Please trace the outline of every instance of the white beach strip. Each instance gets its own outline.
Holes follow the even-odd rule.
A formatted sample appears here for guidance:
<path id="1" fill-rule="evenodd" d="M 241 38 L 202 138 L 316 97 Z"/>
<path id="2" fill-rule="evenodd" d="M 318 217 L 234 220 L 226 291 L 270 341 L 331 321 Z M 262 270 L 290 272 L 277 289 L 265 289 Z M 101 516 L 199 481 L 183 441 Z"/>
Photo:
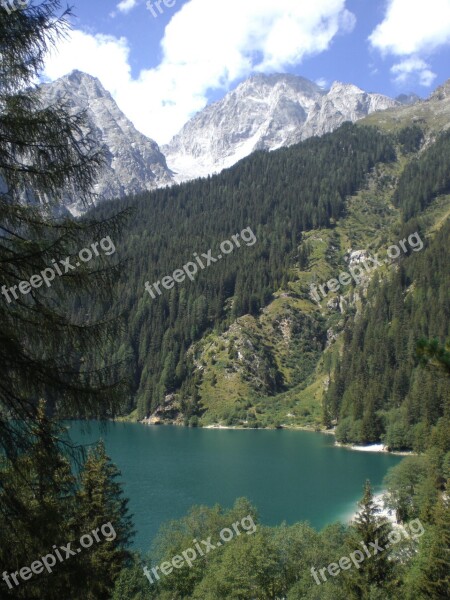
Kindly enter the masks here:
<path id="1" fill-rule="evenodd" d="M 381 510 L 377 513 L 379 517 L 385 517 L 389 521 L 390 521 L 393 526 L 399 526 L 396 518 L 395 511 L 385 508 L 383 501 L 383 497 L 386 492 L 385 490 L 374 495 L 373 499 L 376 506 Z M 349 522 L 353 521 L 355 517 L 359 514 L 360 510 L 356 510 L 349 519 Z"/>
<path id="2" fill-rule="evenodd" d="M 364 446 L 358 445 L 354 445 L 342 443 L 336 441 L 334 446 L 345 448 L 349 450 L 365 452 L 388 453 L 393 455 L 404 456 L 409 456 L 417 454 L 412 451 L 390 451 L 385 445 L 381 444 L 373 444 Z"/>
<path id="3" fill-rule="evenodd" d="M 362 446 L 358 446 L 356 445 L 349 447 L 353 450 L 368 452 L 388 452 L 388 450 L 386 446 L 382 444 L 371 444 L 373 445 Z"/>
<path id="4" fill-rule="evenodd" d="M 335 444 L 336 446 L 346 448 L 350 450 L 360 451 L 367 452 L 375 452 L 379 453 L 384 452 L 389 452 L 386 446 L 382 444 L 374 444 L 362 446 L 363 445 L 354 445 L 338 442 L 336 440 Z"/>

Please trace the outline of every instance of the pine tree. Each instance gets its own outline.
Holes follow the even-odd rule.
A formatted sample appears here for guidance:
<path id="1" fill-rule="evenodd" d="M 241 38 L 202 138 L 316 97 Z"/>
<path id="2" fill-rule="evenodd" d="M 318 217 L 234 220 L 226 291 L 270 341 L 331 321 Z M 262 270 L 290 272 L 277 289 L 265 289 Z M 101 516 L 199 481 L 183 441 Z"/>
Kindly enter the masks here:
<path id="1" fill-rule="evenodd" d="M 361 563 L 359 569 L 353 568 L 344 573 L 344 586 L 351 600 L 370 600 L 377 591 L 383 591 L 388 593 L 394 589 L 395 566 L 390 558 L 392 553 L 388 537 L 392 528 L 385 518 L 378 517 L 380 510 L 376 505 L 373 498 L 373 494 L 370 482 L 366 480 L 363 497 L 359 504 L 360 511 L 352 524 L 347 546 L 350 553 L 359 550 L 365 558 Z M 382 551 L 377 548 L 373 549 L 370 543 L 377 544 Z M 365 552 L 365 546 L 369 549 L 370 557 Z"/>
<path id="2" fill-rule="evenodd" d="M 91 547 L 87 552 L 82 555 L 81 570 L 84 584 L 86 589 L 84 597 L 88 600 L 109 600 L 114 588 L 114 583 L 122 569 L 132 556 L 127 549 L 133 534 L 130 516 L 128 510 L 128 500 L 124 498 L 121 486 L 117 480 L 121 474 L 107 455 L 102 441 L 88 455 L 81 474 L 81 485 L 77 497 L 77 523 L 85 534 L 97 529 L 101 529 L 103 525 L 108 524 L 113 528 L 115 538 L 110 541 L 102 540 Z"/>
<path id="3" fill-rule="evenodd" d="M 46 53 L 67 30 L 68 10 L 59 17 L 60 0 L 45 0 L 9 14 L 0 9 L 0 232 L 0 275 L 0 361 L 2 365 L 2 385 L 0 389 L 0 447 L 10 456 L 29 445 L 31 426 L 38 421 L 36 398 L 51 398 L 50 408 L 57 408 L 62 415 L 111 415 L 119 406 L 119 398 L 113 392 L 122 375 L 102 366 L 105 352 L 102 344 L 113 328 L 104 317 L 95 322 L 88 318 L 70 315 L 63 298 L 78 297 L 81 289 L 106 291 L 107 274 L 105 257 L 98 257 L 100 267 L 95 272 L 86 265 L 54 279 L 50 288 L 43 283 L 24 294 L 17 290 L 21 282 L 29 282 L 31 278 L 79 251 L 90 241 L 115 234 L 120 218 L 112 217 L 108 223 L 55 219 L 55 212 L 61 199 L 68 193 L 74 193 L 88 205 L 93 201 L 92 188 L 97 173 L 103 162 L 103 154 L 96 146 L 83 113 L 72 115 L 65 104 L 43 105 L 35 83 L 43 66 Z M 22 421 L 23 427 L 15 429 L 12 423 Z"/>
<path id="4" fill-rule="evenodd" d="M 435 526 L 428 526 L 419 546 L 419 554 L 413 574 L 411 587 L 419 591 L 423 598 L 431 600 L 441 600 L 449 597 L 450 591 L 450 503 L 448 497 L 442 494 L 435 508 L 434 518 Z"/>
<path id="5" fill-rule="evenodd" d="M 3 568 L 8 574 L 13 573 L 54 551 L 52 547 L 66 544 L 73 540 L 77 532 L 75 524 L 75 500 L 76 482 L 71 470 L 70 465 L 61 448 L 53 441 L 58 437 L 62 437 L 64 432 L 45 416 L 45 405 L 42 401 L 38 406 L 36 423 L 31 428 L 30 445 L 26 452 L 22 453 L 13 461 L 3 457 L 0 468 L 2 485 L 0 493 L 0 505 L 2 513 L 2 535 L 0 541 L 0 562 Z M 28 581 L 18 578 L 19 586 L 15 586 L 13 578 L 9 577 L 9 582 L 1 583 L 2 590 L 1 597 L 23 598 L 27 600 L 39 600 L 44 597 L 49 600 L 60 600 L 72 586 L 76 589 L 76 581 L 72 562 L 57 563 L 50 575 L 46 570 L 38 575 L 33 575 Z"/>
<path id="6" fill-rule="evenodd" d="M 423 363 L 434 367 L 440 369 L 449 375 L 450 375 L 450 342 L 448 342 L 444 345 L 441 345 L 438 339 L 429 340 L 421 339 L 417 345 L 417 354 Z"/>

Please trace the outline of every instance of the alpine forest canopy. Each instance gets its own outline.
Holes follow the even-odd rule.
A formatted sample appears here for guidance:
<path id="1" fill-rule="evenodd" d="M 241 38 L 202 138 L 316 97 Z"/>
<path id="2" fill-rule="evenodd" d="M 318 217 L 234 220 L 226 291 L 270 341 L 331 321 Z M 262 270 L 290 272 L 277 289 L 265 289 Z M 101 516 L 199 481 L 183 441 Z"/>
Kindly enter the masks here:
<path id="1" fill-rule="evenodd" d="M 119 411 L 123 395 L 121 366 L 111 364 L 103 352 L 113 328 L 106 312 L 94 321 L 85 310 L 72 318 L 67 308 L 69 299 L 82 293 L 93 303 L 108 294 L 115 270 L 101 256 L 95 267 L 83 266 L 75 272 L 65 273 L 51 285 L 34 288 L 8 301 L 8 290 L 16 289 L 53 264 L 71 258 L 91 240 L 115 233 L 124 218 L 114 214 L 104 223 L 88 219 L 80 223 L 68 217 L 60 201 L 72 190 L 88 207 L 93 201 L 92 189 L 104 159 L 102 150 L 93 141 L 84 114 L 71 114 L 65 103 L 43 106 L 36 84 L 43 67 L 45 55 L 67 31 L 70 10 L 63 11 L 58 0 L 46 0 L 10 11 L 0 6 L 0 275 L 3 295 L 0 304 L 0 512 L 1 516 L 0 561 L 3 569 L 0 598 L 106 600 L 111 596 L 118 573 L 131 557 L 127 549 L 132 533 L 127 504 L 117 479 L 118 473 L 101 444 L 87 455 L 71 441 L 66 429 L 52 420 L 51 414 L 110 417 Z M 30 580 L 31 570 L 28 566 L 54 548 L 60 547 L 98 527 L 100 519 L 102 526 L 113 520 L 116 534 L 105 539 L 102 546 L 64 563 L 57 573 L 48 568 L 45 575 Z M 87 369 L 83 363 L 83 355 L 90 362 Z"/>
<path id="2" fill-rule="evenodd" d="M 373 280 L 368 295 L 370 299 L 359 317 L 350 319 L 344 332 L 344 350 L 325 401 L 326 412 L 339 423 L 337 430 L 337 440 L 349 443 L 378 442 L 381 437 L 392 450 L 416 449 L 423 452 L 432 427 L 441 419 L 450 417 L 450 389 L 445 369 L 426 368 L 416 352 L 420 339 L 447 340 L 450 336 L 450 276 L 448 246 L 450 225 L 448 221 L 423 252 L 405 259 L 393 277 L 387 281 Z"/>
<path id="3" fill-rule="evenodd" d="M 170 600 L 188 598 L 203 600 L 441 600 L 449 595 L 450 359 L 449 251 L 450 134 L 400 122 L 394 131 L 346 123 L 334 132 L 275 152 L 257 152 L 219 175 L 119 200 L 100 203 L 93 189 L 108 159 L 83 110 L 76 114 L 64 99 L 45 105 L 37 85 L 47 53 L 69 32 L 72 13 L 56 0 L 0 5 L 0 363 L 0 514 L 2 518 L 0 598 L 31 600 Z M 147 556 L 131 550 L 134 528 L 118 471 L 101 440 L 87 448 L 74 444 L 62 419 L 141 419 L 166 408 L 169 422 L 194 426 L 216 421 L 238 426 L 283 428 L 291 418 L 318 429 L 335 429 L 337 440 L 346 443 L 382 442 L 391 450 L 415 450 L 385 478 L 385 503 L 400 524 L 417 533 L 390 546 L 393 527 L 376 506 L 371 483 L 365 483 L 358 516 L 348 524 L 335 523 L 318 532 L 305 523 L 266 527 L 259 518 L 257 508 L 241 497 L 232 508 L 198 506 L 179 520 L 163 525 Z M 419 236 L 423 247 L 409 248 L 372 276 L 353 281 L 346 291 L 313 301 L 309 285 L 325 281 L 353 263 L 355 253 L 380 252 L 389 241 L 406 239 Z M 191 545 L 245 519 L 254 526 L 195 562 L 150 587 L 142 565 L 163 565 Z M 202 252 L 217 256 L 219 243 L 248 228 L 254 233 L 255 243 L 243 245 L 192 279 L 152 297 L 144 284 L 161 280 Z M 53 265 L 77 261 L 80 250 L 107 236 L 114 241 L 118 258 L 104 253 L 22 294 L 21 286 Z M 376 539 L 385 548 L 357 567 L 321 583 L 316 571 Z M 72 218 L 65 205 L 74 196 L 87 210 L 82 218 Z"/>
<path id="4" fill-rule="evenodd" d="M 315 228 L 330 227 L 345 213 L 345 198 L 363 186 L 368 173 L 378 164 L 394 161 L 396 157 L 393 140 L 371 128 L 360 128 L 345 123 L 337 132 L 271 153 L 258 152 L 217 176 L 171 188 L 144 194 L 129 201 L 113 203 L 113 210 L 123 210 L 132 205 L 135 212 L 121 240 L 122 253 L 130 260 L 117 283 L 117 296 L 121 299 L 117 308 L 126 316 L 126 335 L 117 338 L 117 359 L 123 358 L 129 351 L 133 358 L 133 397 L 137 398 L 138 414 L 143 417 L 163 403 L 165 396 L 179 390 L 186 414 L 198 414 L 197 382 L 189 352 L 190 345 L 212 328 L 223 330 L 241 315 L 256 314 L 271 301 L 274 291 L 287 284 L 288 274 L 304 232 Z M 247 226 L 251 228 L 258 240 L 257 244 L 228 257 L 186 285 L 178 286 L 155 299 L 144 293 L 144 282 L 158 280 L 190 260 L 194 252 L 206 251 Z M 97 219 L 108 218 L 112 204 L 102 204 L 93 213 Z M 130 410 L 135 404 L 130 399 Z"/>
<path id="5" fill-rule="evenodd" d="M 394 204 L 400 208 L 406 221 L 418 215 L 439 195 L 450 193 L 450 132 L 448 131 L 438 136 L 437 140 L 418 157 L 413 159 L 405 168 L 400 178 L 398 186 L 394 195 Z"/>

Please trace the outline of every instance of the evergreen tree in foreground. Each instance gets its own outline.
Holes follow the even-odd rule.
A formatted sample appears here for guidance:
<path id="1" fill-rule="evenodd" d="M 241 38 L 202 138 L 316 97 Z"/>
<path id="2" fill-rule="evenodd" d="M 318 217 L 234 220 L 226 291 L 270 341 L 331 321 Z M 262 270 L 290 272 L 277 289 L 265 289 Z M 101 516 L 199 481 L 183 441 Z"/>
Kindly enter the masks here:
<path id="1" fill-rule="evenodd" d="M 379 516 L 380 509 L 375 505 L 372 489 L 369 480 L 365 484 L 363 498 L 359 504 L 360 510 L 352 525 L 348 541 L 349 555 L 357 550 L 362 554 L 357 556 L 357 561 L 362 560 L 358 569 L 353 567 L 343 574 L 344 580 L 343 584 L 348 594 L 348 598 L 352 600 L 372 600 L 376 598 L 390 598 L 394 589 L 395 563 L 391 560 L 392 552 L 391 544 L 388 537 L 391 531 L 391 526 L 386 519 Z M 365 548 L 368 548 L 369 557 Z"/>
<path id="2" fill-rule="evenodd" d="M 74 538 L 73 521 L 76 483 L 67 459 L 49 440 L 62 432 L 45 417 L 45 406 L 42 402 L 38 408 L 36 421 L 31 428 L 32 432 L 28 451 L 20 456 L 14 463 L 3 457 L 0 464 L 0 505 L 2 520 L 2 533 L 0 541 L 0 565 L 4 573 L 0 588 L 0 597 L 23 598 L 30 600 L 40 600 L 46 588 L 45 598 L 49 600 L 59 600 L 74 581 L 63 563 L 56 574 L 49 574 L 46 570 L 40 575 L 35 575 L 27 582 L 17 576 L 18 585 L 10 574 L 30 565 L 36 560 L 52 551 L 52 545 L 64 544 Z"/>
<path id="3" fill-rule="evenodd" d="M 435 509 L 435 525 L 424 539 L 420 547 L 421 551 L 419 563 L 419 571 L 418 586 L 420 591 L 425 598 L 436 600 L 449 597 L 450 593 L 450 502 L 448 496 L 441 495 Z"/>
<path id="4" fill-rule="evenodd" d="M 101 444 L 90 453 L 80 475 L 81 486 L 73 475 L 68 461 L 62 449 L 48 441 L 63 434 L 59 427 L 45 416 L 44 402 L 39 404 L 37 424 L 33 426 L 33 433 L 29 449 L 13 462 L 4 457 L 0 465 L 0 477 L 2 481 L 0 504 L 2 511 L 2 536 L 0 542 L 0 559 L 3 575 L 0 585 L 0 598 L 16 598 L 30 600 L 60 600 L 65 597 L 74 600 L 109 600 L 119 572 L 129 558 L 127 549 L 132 533 L 127 501 L 123 499 L 121 487 L 116 480 L 118 473 Z M 51 572 L 44 568 L 38 574 L 30 570 L 25 579 L 16 573 L 48 555 L 55 557 Z M 67 557 L 62 547 L 70 543 L 72 551 L 81 548 L 81 552 Z M 86 548 L 79 541 L 84 536 L 90 536 L 94 543 Z M 56 551 L 64 558 L 61 562 Z M 97 531 L 97 540 L 92 532 Z"/>
<path id="5" fill-rule="evenodd" d="M 103 525 L 110 522 L 118 534 L 114 540 L 97 542 L 94 546 L 57 564 L 51 574 L 48 570 L 16 582 L 7 575 L 16 572 L 72 541 L 75 545 L 97 521 L 88 517 L 68 457 L 81 457 L 64 432 L 49 421 L 45 413 L 55 412 L 62 416 L 103 417 L 113 416 L 122 402 L 122 365 L 114 365 L 105 350 L 118 326 L 100 311 L 93 319 L 94 291 L 102 298 L 109 293 L 108 282 L 118 274 L 108 257 L 102 256 L 73 270 L 62 267 L 62 260 L 74 264 L 79 251 L 107 236 L 114 238 L 122 218 L 117 215 L 103 221 L 62 219 L 57 208 L 63 197 L 74 194 L 88 206 L 94 198 L 92 191 L 96 175 L 104 160 L 91 135 L 84 114 L 72 114 L 63 102 L 44 107 L 35 83 L 43 66 L 45 54 L 67 30 L 68 9 L 59 16 L 60 0 L 44 0 L 9 13 L 0 7 L 0 358 L 2 368 L 0 391 L 0 512 L 3 517 L 0 556 L 6 575 L 1 584 L 0 596 L 38 600 L 79 600 L 107 598 L 122 561 L 128 556 L 125 549 L 130 533 L 126 508 L 114 481 L 113 469 L 106 456 L 102 456 L 97 467 L 104 474 L 98 485 L 103 503 L 96 504 Z M 32 286 L 27 282 L 49 270 L 55 273 L 50 285 Z M 76 304 L 81 292 L 89 292 L 89 304 L 80 305 L 71 313 L 67 307 L 69 297 Z M 38 403 L 39 398 L 45 398 L 48 404 Z"/>
<path id="6" fill-rule="evenodd" d="M 131 518 L 128 512 L 128 500 L 123 497 L 121 487 L 117 480 L 121 474 L 107 455 L 102 441 L 88 455 L 81 476 L 81 487 L 77 496 L 77 517 L 84 531 L 88 532 L 100 528 L 106 524 L 112 524 L 113 533 L 110 537 L 115 539 L 95 544 L 82 559 L 83 575 L 85 579 L 87 600 L 109 600 L 113 590 L 115 581 L 122 568 L 129 560 L 131 556 L 127 550 L 132 534 Z"/>
<path id="7" fill-rule="evenodd" d="M 422 339 L 418 341 L 417 350 L 417 354 L 423 363 L 441 369 L 450 376 L 450 342 L 448 342 L 444 345 L 441 345 L 438 339 L 430 340 Z"/>
<path id="8" fill-rule="evenodd" d="M 46 53 L 66 31 L 68 10 L 59 17 L 60 0 L 45 0 L 41 3 L 9 13 L 0 8 L 0 339 L 0 362 L 2 366 L 2 381 L 0 387 L 0 450 L 12 457 L 28 446 L 33 425 L 37 420 L 37 399 L 47 398 L 49 408 L 57 408 L 63 415 L 96 416 L 112 415 L 120 402 L 114 391 L 122 377 L 120 368 L 111 368 L 109 357 L 104 354 L 103 343 L 112 332 L 104 314 L 94 322 L 85 309 L 71 316 L 65 306 L 68 298 L 76 298 L 82 289 L 106 294 L 107 289 L 109 259 L 101 255 L 94 260 L 96 271 L 85 265 L 57 276 L 49 286 L 21 285 L 28 293 L 20 293 L 20 284 L 74 255 L 90 243 L 100 240 L 107 235 L 113 236 L 121 219 L 116 216 L 104 222 L 64 220 L 53 217 L 59 202 L 70 191 L 87 204 L 93 200 L 92 186 L 103 159 L 102 153 L 95 145 L 83 114 L 70 114 L 65 104 L 42 106 L 38 90 L 33 85 L 38 78 Z"/>

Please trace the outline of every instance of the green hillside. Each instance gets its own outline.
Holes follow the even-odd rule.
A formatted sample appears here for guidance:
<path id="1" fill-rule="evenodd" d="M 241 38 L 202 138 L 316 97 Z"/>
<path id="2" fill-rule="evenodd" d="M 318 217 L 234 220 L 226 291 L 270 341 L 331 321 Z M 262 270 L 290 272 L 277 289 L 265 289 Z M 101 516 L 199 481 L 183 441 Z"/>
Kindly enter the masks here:
<path id="1" fill-rule="evenodd" d="M 439 328 L 430 320 L 426 326 L 410 321 L 410 306 L 400 307 L 400 319 L 412 324 L 407 335 L 407 362 L 415 365 L 414 346 L 421 336 L 438 337 L 442 343 L 448 336 L 448 299 L 444 291 L 449 260 L 445 251 L 438 261 L 439 248 L 432 239 L 448 235 L 450 179 L 450 134 L 435 134 L 431 140 L 429 124 L 402 127 L 398 125 L 390 130 L 346 124 L 332 134 L 272 153 L 256 153 L 220 175 L 96 208 L 95 216 L 107 217 L 113 212 L 130 206 L 134 212 L 117 244 L 121 257 L 130 260 L 117 285 L 126 324 L 123 332 L 117 332 L 115 359 L 130 358 L 131 388 L 125 411 L 140 419 L 151 416 L 156 422 L 247 427 L 330 427 L 345 419 L 346 441 L 375 441 L 385 434 L 394 408 L 400 409 L 409 397 L 409 385 L 393 394 L 386 388 L 376 402 L 361 395 L 365 389 L 379 390 L 369 374 L 353 376 L 363 382 L 359 388 L 354 380 L 341 381 L 340 374 L 359 322 L 390 285 L 396 290 L 406 268 L 408 275 L 406 290 L 417 312 L 424 308 L 419 296 L 434 293 L 433 309 L 439 317 Z M 217 257 L 219 244 L 248 227 L 255 238 L 187 280 L 161 293 L 146 293 L 145 284 L 159 281 L 204 252 Z M 313 299 L 310 286 L 317 288 L 353 267 L 359 252 L 363 258 L 386 254 L 387 248 L 416 233 L 426 246 L 421 252 L 405 247 L 396 258 L 364 272 L 362 276 L 334 292 L 322 287 L 325 293 Z M 439 269 L 433 282 L 418 281 L 425 258 Z M 392 324 L 384 313 L 374 328 L 389 337 Z M 442 415 L 444 400 L 440 391 L 435 402 L 440 406 L 430 424 Z M 354 390 L 352 400 L 335 391 L 342 388 Z M 369 408 L 351 409 L 359 393 L 361 406 L 369 402 Z M 364 418 L 373 421 L 374 427 L 358 427 Z M 432 284 L 437 288 L 427 292 L 423 287 Z M 413 366 L 401 377 L 411 377 Z M 419 424 L 425 417 L 421 414 L 414 417 Z M 357 421 L 356 432 L 347 432 Z"/>

